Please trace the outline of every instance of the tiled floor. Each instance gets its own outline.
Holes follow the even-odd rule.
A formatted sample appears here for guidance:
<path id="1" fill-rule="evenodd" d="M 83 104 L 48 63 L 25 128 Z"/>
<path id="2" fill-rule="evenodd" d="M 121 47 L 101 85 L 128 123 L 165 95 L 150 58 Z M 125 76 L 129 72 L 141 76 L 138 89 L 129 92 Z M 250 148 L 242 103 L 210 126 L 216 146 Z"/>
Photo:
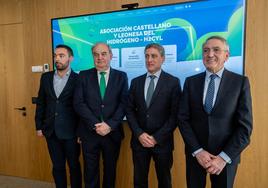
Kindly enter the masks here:
<path id="1" fill-rule="evenodd" d="M 52 183 L 45 182 L 32 180 L 22 178 L 7 176 L 1 176 L 0 174 L 0 188 L 55 188 L 55 185 Z"/>

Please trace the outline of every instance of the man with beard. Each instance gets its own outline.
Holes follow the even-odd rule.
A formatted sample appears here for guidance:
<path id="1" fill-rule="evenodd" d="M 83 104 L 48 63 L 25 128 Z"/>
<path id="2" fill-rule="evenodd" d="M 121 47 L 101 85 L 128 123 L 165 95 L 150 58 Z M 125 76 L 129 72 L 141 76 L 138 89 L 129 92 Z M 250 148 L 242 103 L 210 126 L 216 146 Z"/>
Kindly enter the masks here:
<path id="1" fill-rule="evenodd" d="M 36 110 L 35 120 L 36 124 L 37 136 L 41 137 L 45 136 L 50 156 L 53 166 L 53 175 L 56 186 L 56 188 L 67 188 L 67 180 L 65 164 L 67 160 L 70 171 L 70 180 L 72 188 L 81 188 L 81 170 L 79 161 L 80 147 L 77 141 L 76 134 L 77 122 L 78 118 L 73 108 L 73 95 L 77 78 L 77 74 L 72 71 L 70 67 L 70 63 L 73 59 L 73 51 L 69 46 L 63 45 L 57 45 L 54 54 L 54 60 L 56 67 L 55 71 L 44 73 L 41 78 Z"/>

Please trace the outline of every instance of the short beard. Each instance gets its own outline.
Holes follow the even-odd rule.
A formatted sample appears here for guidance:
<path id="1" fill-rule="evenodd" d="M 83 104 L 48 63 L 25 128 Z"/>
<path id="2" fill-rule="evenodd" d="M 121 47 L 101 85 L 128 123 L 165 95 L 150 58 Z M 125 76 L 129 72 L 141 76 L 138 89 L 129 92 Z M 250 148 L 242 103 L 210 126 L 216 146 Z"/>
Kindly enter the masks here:
<path id="1" fill-rule="evenodd" d="M 62 65 L 60 62 L 59 64 L 63 66 L 57 66 L 57 62 L 56 64 L 56 69 L 60 71 L 66 70 L 69 66 L 67 65 Z"/>

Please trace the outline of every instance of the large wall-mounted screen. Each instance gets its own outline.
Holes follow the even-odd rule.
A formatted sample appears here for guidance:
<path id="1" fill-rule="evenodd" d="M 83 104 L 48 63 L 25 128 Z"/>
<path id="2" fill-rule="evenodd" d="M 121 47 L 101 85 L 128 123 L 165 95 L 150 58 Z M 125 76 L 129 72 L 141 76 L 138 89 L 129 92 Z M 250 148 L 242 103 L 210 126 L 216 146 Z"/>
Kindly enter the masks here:
<path id="1" fill-rule="evenodd" d="M 202 44 L 210 35 L 217 35 L 225 37 L 230 45 L 231 55 L 226 65 L 227 69 L 243 75 L 244 58 L 245 18 L 246 0 L 205 0 L 199 1 L 173 4 L 135 9 L 92 14 L 61 18 L 55 18 L 51 20 L 52 34 L 52 44 L 54 49 L 57 44 L 68 44 L 74 51 L 74 60 L 71 66 L 73 70 L 77 72 L 94 67 L 91 51 L 91 47 L 97 42 L 106 42 L 112 47 L 113 57 L 111 64 L 112 67 L 127 72 L 130 81 L 133 78 L 146 72 L 144 61 L 144 47 L 149 43 L 155 42 L 163 45 L 166 52 L 166 60 L 162 67 L 166 71 L 180 78 L 183 84 L 185 77 L 204 71 L 204 67 L 202 61 Z"/>

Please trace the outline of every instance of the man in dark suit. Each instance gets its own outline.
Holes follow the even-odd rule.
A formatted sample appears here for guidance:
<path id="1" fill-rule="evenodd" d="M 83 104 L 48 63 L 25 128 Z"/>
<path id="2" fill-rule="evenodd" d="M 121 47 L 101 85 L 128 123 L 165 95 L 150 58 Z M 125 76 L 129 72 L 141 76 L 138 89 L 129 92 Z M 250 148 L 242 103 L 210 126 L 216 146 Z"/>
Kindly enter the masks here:
<path id="1" fill-rule="evenodd" d="M 110 46 L 104 43 L 97 43 L 92 48 L 92 52 L 94 60 L 95 68 L 80 72 L 76 89 L 74 101 L 75 110 L 79 114 L 80 118 L 79 132 L 78 134 L 81 139 L 85 166 L 85 184 L 86 188 L 100 188 L 99 162 L 100 158 L 100 153 L 102 153 L 104 171 L 103 174 L 103 188 L 111 188 L 115 187 L 116 169 L 116 165 L 119 154 L 121 141 L 123 137 L 123 130 L 121 125 L 123 118 L 125 115 L 125 107 L 127 96 L 128 83 L 126 73 L 110 68 L 110 62 L 112 58 L 112 52 Z"/>
<path id="2" fill-rule="evenodd" d="M 252 113 L 250 87 L 248 78 L 231 72 L 224 68 L 224 64 L 229 57 L 229 46 L 224 38 L 217 36 L 211 36 L 203 45 L 203 62 L 206 68 L 205 72 L 186 79 L 179 109 L 179 127 L 185 143 L 186 149 L 186 164 L 187 184 L 188 188 L 205 188 L 206 184 L 206 173 L 210 174 L 212 188 L 232 188 L 241 153 L 249 143 L 252 130 Z"/>
<path id="3" fill-rule="evenodd" d="M 56 69 L 55 71 L 44 73 L 41 78 L 37 102 L 36 113 L 35 118 L 37 134 L 40 137 L 45 136 L 47 143 L 50 156 L 53 166 L 53 176 L 57 188 L 67 188 L 67 181 L 65 164 L 67 159 L 70 171 L 71 188 L 81 188 L 82 181 L 81 178 L 81 170 L 79 161 L 80 149 L 76 136 L 76 129 L 78 125 L 78 119 L 73 107 L 73 94 L 77 78 L 77 74 L 70 69 L 70 63 L 73 59 L 73 51 L 69 46 L 63 45 L 58 45 L 55 50 L 54 54 L 54 58 Z"/>
<path id="4" fill-rule="evenodd" d="M 174 77 L 160 69 L 165 59 L 165 54 L 164 49 L 161 45 L 153 43 L 146 46 L 145 49 L 145 54 L 147 73 L 132 80 L 129 92 L 129 99 L 127 109 L 127 119 L 132 132 L 131 146 L 133 152 L 134 174 L 134 188 L 148 188 L 148 176 L 150 161 L 153 156 L 158 180 L 158 188 L 171 188 L 171 176 L 170 172 L 173 162 L 172 152 L 174 147 L 173 142 L 173 132 L 176 127 L 176 117 L 178 101 L 181 91 L 179 79 Z"/>

